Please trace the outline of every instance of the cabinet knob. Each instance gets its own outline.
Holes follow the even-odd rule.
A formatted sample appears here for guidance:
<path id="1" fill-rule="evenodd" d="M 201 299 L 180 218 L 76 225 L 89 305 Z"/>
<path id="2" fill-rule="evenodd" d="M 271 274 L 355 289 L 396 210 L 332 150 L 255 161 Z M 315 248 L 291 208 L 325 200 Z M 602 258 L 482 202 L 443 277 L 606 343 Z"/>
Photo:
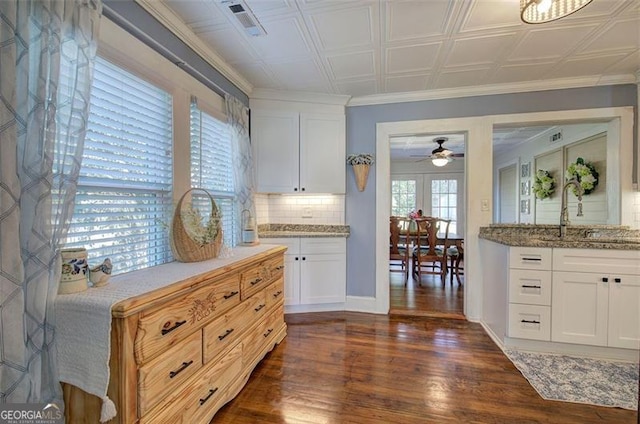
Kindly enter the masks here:
<path id="1" fill-rule="evenodd" d="M 608 282 L 608 277 L 602 277 L 602 282 Z"/>
<path id="2" fill-rule="evenodd" d="M 294 191 L 298 191 L 298 188 L 296 187 L 295 186 Z"/>
<path id="3" fill-rule="evenodd" d="M 302 257 L 302 260 L 305 261 L 306 259 L 306 257 Z"/>
<path id="4" fill-rule="evenodd" d="M 298 261 L 299 259 L 299 257 L 295 257 L 295 261 Z"/>
<path id="5" fill-rule="evenodd" d="M 301 187 L 301 191 L 305 191 L 305 190 L 304 186 L 302 189 Z"/>
<path id="6" fill-rule="evenodd" d="M 617 283 L 621 283 L 621 278 L 614 278 L 614 282 Z"/>

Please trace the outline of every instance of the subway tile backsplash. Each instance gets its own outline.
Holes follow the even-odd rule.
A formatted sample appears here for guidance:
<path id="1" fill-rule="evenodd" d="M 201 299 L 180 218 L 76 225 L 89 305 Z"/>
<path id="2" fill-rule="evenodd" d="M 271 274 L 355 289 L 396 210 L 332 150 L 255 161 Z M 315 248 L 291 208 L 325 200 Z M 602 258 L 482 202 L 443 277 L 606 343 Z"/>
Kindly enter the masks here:
<path id="1" fill-rule="evenodd" d="M 264 224 L 271 223 L 276 224 L 304 224 L 345 225 L 345 195 L 274 195 L 260 194 L 256 196 L 256 206 L 257 224 Z"/>

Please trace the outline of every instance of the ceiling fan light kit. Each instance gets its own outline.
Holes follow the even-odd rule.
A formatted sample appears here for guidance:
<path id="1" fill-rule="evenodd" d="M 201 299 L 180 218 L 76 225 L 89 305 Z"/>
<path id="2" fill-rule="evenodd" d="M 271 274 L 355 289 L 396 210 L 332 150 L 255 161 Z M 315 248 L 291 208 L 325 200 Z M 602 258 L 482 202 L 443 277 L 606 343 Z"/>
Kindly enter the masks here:
<path id="1" fill-rule="evenodd" d="M 520 10 L 521 20 L 526 23 L 535 24 L 550 22 L 567 16 L 581 9 L 593 1 L 591 0 L 520 0 Z"/>
<path id="2" fill-rule="evenodd" d="M 432 164 L 437 167 L 442 167 L 446 165 L 449 161 L 449 159 L 445 157 L 433 157 L 432 160 Z"/>

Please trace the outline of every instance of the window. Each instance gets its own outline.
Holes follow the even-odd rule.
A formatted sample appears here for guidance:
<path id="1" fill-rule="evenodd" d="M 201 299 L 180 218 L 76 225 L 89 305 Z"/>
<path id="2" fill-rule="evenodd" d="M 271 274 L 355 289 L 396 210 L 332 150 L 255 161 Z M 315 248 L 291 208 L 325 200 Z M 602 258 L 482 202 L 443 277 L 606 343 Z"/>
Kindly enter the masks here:
<path id="1" fill-rule="evenodd" d="M 393 216 L 408 216 L 410 212 L 416 210 L 417 201 L 416 186 L 416 180 L 391 180 L 392 207 L 391 214 Z"/>
<path id="2" fill-rule="evenodd" d="M 172 206 L 172 99 L 170 94 L 98 57 L 95 66 L 90 103 L 90 112 L 82 162 L 75 201 L 75 208 L 65 247 L 86 247 L 91 263 L 98 263 L 108 257 L 112 260 L 115 274 L 162 264 L 171 260 L 167 226 L 171 222 Z"/>
<path id="3" fill-rule="evenodd" d="M 457 198 L 458 196 L 457 179 L 433 179 L 431 182 L 431 215 L 444 219 L 448 219 L 451 220 L 449 229 L 450 233 L 457 233 Z"/>
<path id="4" fill-rule="evenodd" d="M 193 101 L 191 105 L 191 129 L 190 133 L 191 143 L 191 186 L 205 189 L 213 195 L 219 210 L 222 214 L 224 241 L 227 246 L 235 246 L 237 242 L 236 237 L 238 221 L 234 212 L 235 189 L 234 184 L 234 172 L 232 154 L 232 142 L 231 131 L 227 124 L 198 108 L 197 102 Z M 206 210 L 210 203 L 201 193 L 194 192 L 193 201 L 199 209 Z"/>

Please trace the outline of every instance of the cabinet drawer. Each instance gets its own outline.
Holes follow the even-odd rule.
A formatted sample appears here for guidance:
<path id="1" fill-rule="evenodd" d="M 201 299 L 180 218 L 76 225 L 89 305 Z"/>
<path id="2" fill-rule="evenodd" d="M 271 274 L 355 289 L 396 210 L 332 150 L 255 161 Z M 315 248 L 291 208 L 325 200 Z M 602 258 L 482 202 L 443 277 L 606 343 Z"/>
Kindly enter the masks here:
<path id="1" fill-rule="evenodd" d="M 559 248 L 553 250 L 554 271 L 581 272 L 586 272 L 602 274 L 613 274 L 636 275 L 640 274 L 640 251 L 611 250 L 595 249 L 563 249 Z"/>
<path id="2" fill-rule="evenodd" d="M 207 325 L 204 329 L 204 363 L 207 363 L 216 357 L 225 350 L 234 344 L 250 326 L 265 315 L 267 310 L 266 305 L 265 292 L 262 291 L 242 303 Z"/>
<path id="3" fill-rule="evenodd" d="M 146 362 L 154 356 L 172 346 L 196 328 L 201 326 L 216 316 L 240 303 L 240 292 L 239 275 L 235 274 L 193 291 L 153 309 L 151 313 L 142 315 L 139 321 L 135 344 L 136 361 L 140 364 Z"/>
<path id="4" fill-rule="evenodd" d="M 333 254 L 346 253 L 346 238 L 300 238 L 301 245 L 300 249 L 302 254 Z"/>
<path id="5" fill-rule="evenodd" d="M 551 270 L 552 260 L 552 248 L 521 247 L 510 247 L 509 252 L 509 268 L 526 269 L 532 269 Z"/>
<path id="6" fill-rule="evenodd" d="M 552 276 L 552 272 L 544 270 L 531 270 L 511 269 L 509 275 L 509 302 L 513 303 L 551 306 Z"/>
<path id="7" fill-rule="evenodd" d="M 210 422 L 213 411 L 217 410 L 227 399 L 226 388 L 242 373 L 242 344 L 238 343 L 230 352 L 213 365 L 194 376 L 194 383 L 180 392 L 169 396 L 164 404 L 151 413 L 141 418 L 140 424 L 194 424 L 204 417 L 208 418 L 206 422 Z"/>
<path id="8" fill-rule="evenodd" d="M 284 308 L 283 303 L 273 311 L 261 322 L 251 330 L 243 340 L 243 367 L 251 366 L 261 359 L 271 347 L 274 342 L 276 336 L 285 324 L 283 312 Z"/>
<path id="9" fill-rule="evenodd" d="M 244 300 L 250 297 L 267 286 L 272 282 L 284 275 L 284 259 L 282 255 L 279 255 L 275 257 L 267 259 L 259 264 L 246 270 L 241 273 L 241 299 Z"/>
<path id="10" fill-rule="evenodd" d="M 271 310 L 274 306 L 284 298 L 284 279 L 280 277 L 276 282 L 272 283 L 269 287 L 266 288 L 266 295 L 267 309 Z"/>
<path id="11" fill-rule="evenodd" d="M 509 312 L 508 337 L 550 341 L 551 337 L 551 311 L 549 306 L 509 304 Z"/>
<path id="12" fill-rule="evenodd" d="M 180 343 L 148 363 L 140 367 L 138 383 L 139 412 L 142 416 L 169 393 L 175 390 L 202 366 L 202 331 L 196 331 Z"/>

